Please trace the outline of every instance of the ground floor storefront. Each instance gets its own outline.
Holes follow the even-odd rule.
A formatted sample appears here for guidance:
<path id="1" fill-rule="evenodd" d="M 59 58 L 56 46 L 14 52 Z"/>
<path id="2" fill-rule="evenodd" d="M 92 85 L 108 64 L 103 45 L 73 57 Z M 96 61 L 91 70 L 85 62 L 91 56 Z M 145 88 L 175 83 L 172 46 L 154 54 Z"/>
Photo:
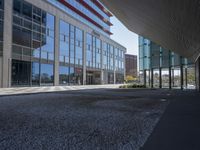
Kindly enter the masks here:
<path id="1" fill-rule="evenodd" d="M 58 76 L 54 75 L 56 74 L 55 65 L 53 62 L 35 61 L 27 61 L 15 59 L 11 59 L 10 70 L 10 74 L 11 78 L 9 82 L 10 82 L 10 87 L 14 87 L 43 86 L 54 86 L 55 84 L 55 80 L 59 80 L 59 84 L 58 85 L 90 85 L 111 84 L 116 84 L 114 83 L 120 84 L 124 82 L 124 74 L 122 73 L 111 71 L 104 70 L 100 69 L 94 69 L 86 68 L 84 72 L 84 66 L 77 66 L 69 64 L 65 65 L 61 65 L 57 68 L 58 74 Z"/>
<path id="2" fill-rule="evenodd" d="M 185 89 L 195 89 L 196 84 L 195 79 L 195 65 L 189 65 L 185 66 L 179 66 L 167 68 L 156 68 L 148 69 L 141 71 L 140 72 L 140 81 L 148 87 L 157 88 L 166 88 Z"/>

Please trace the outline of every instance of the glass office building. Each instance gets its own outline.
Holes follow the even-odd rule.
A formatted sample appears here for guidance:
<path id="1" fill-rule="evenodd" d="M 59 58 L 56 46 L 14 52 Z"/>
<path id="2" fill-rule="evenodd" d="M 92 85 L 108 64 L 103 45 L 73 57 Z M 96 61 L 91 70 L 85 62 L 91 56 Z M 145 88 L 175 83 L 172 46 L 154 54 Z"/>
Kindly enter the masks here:
<path id="1" fill-rule="evenodd" d="M 110 39 L 111 34 L 110 29 L 112 25 L 109 18 L 113 15 L 97 0 L 85 0 L 81 1 L 77 0 L 39 0 L 35 1 L 31 0 L 0 0 L 0 87 L 21 86 L 64 85 L 107 84 L 122 83 L 124 80 L 125 69 L 124 68 L 124 56 L 126 49 L 116 42 Z"/>
<path id="2" fill-rule="evenodd" d="M 141 36 L 139 36 L 139 61 L 140 77 L 140 81 L 146 85 L 147 87 L 162 88 L 195 88 L 195 67 L 193 63 L 187 59 L 169 50 L 167 50 L 163 48 L 157 44 Z"/>

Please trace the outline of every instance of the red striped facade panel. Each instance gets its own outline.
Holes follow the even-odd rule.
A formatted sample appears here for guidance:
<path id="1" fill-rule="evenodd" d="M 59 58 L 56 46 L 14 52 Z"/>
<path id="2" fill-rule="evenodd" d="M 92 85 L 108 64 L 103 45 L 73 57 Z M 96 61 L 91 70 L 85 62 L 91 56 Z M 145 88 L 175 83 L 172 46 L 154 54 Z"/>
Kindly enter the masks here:
<path id="1" fill-rule="evenodd" d="M 94 4 L 106 14 L 110 17 L 113 16 L 101 3 L 96 0 L 91 0 Z"/>
<path id="2" fill-rule="evenodd" d="M 89 10 L 93 13 L 99 18 L 103 21 L 110 26 L 114 25 L 109 21 L 106 19 L 94 9 L 83 0 L 75 0 L 78 2 L 83 5 L 83 6 Z"/>
<path id="3" fill-rule="evenodd" d="M 93 24 L 104 31 L 105 32 L 110 35 L 112 35 L 112 33 L 106 29 L 104 28 L 102 28 L 104 27 L 100 25 L 85 14 L 83 13 L 79 10 L 64 0 L 58 0 L 58 1 L 73 11 L 79 15 Z"/>

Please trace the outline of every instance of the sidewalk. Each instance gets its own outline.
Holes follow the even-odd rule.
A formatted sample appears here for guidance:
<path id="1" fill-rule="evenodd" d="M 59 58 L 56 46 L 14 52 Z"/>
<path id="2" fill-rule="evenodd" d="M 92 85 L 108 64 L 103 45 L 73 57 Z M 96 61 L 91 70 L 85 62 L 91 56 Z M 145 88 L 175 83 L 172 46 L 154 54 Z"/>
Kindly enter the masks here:
<path id="1" fill-rule="evenodd" d="M 144 146 L 141 150 L 199 150 L 200 148 L 200 94 L 194 91 L 181 91 L 183 92 L 179 92 L 179 94 L 175 93 L 175 96 L 170 97 L 170 103 L 161 119 L 155 128 L 152 134 L 147 141 Z"/>
<path id="2" fill-rule="evenodd" d="M 98 89 L 102 89 L 109 88 L 107 89 L 117 88 L 121 85 L 119 84 L 112 85 L 108 84 L 110 85 L 89 85 L 73 86 L 55 86 L 39 87 L 24 87 L 8 88 L 0 88 L 0 96 L 9 95 L 26 94 L 40 93 L 53 92 L 65 91 L 76 90 L 81 90 Z"/>

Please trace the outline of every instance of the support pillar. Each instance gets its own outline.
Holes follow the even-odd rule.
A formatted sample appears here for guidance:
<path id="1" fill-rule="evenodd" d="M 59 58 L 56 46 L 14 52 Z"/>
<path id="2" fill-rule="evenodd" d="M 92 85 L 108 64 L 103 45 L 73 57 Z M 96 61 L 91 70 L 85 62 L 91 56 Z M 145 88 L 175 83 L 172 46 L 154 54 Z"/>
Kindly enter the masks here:
<path id="1" fill-rule="evenodd" d="M 147 86 L 146 83 L 146 71 L 145 69 L 143 73 L 144 75 L 144 85 Z"/>
<path id="2" fill-rule="evenodd" d="M 154 88 L 154 79 L 153 81 L 154 77 L 153 68 L 151 70 L 151 88 Z"/>
<path id="3" fill-rule="evenodd" d="M 84 40 L 83 44 L 84 42 L 83 47 L 83 85 L 86 85 L 87 84 L 86 79 L 86 57 L 87 47 L 86 42 L 87 44 L 86 39 L 87 34 L 84 30 L 84 33 L 83 37 L 84 35 L 83 42 Z"/>
<path id="4" fill-rule="evenodd" d="M 116 84 L 116 71 L 114 69 L 114 84 Z"/>
<path id="5" fill-rule="evenodd" d="M 200 56 L 195 63 L 195 70 L 196 84 L 196 88 L 199 92 L 200 90 Z"/>
<path id="6" fill-rule="evenodd" d="M 150 88 L 151 86 L 151 70 L 149 69 L 148 73 L 149 71 L 148 76 L 149 74 L 148 78 L 150 78 L 148 80 L 149 84 L 148 82 Z"/>
<path id="7" fill-rule="evenodd" d="M 12 12 L 13 4 L 13 0 L 5 0 L 4 3 L 4 31 L 3 35 L 4 39 L 3 48 L 3 63 L 2 70 L 3 68 L 2 75 L 2 87 L 4 88 L 11 87 L 11 72 L 12 60 L 11 56 L 12 52 L 12 22 L 13 18 Z"/>
<path id="8" fill-rule="evenodd" d="M 172 89 L 172 80 L 171 67 L 169 67 L 169 89 Z"/>
<path id="9" fill-rule="evenodd" d="M 54 86 L 58 86 L 59 84 L 59 44 L 60 46 L 59 41 L 59 23 L 60 25 L 59 21 L 60 21 L 59 17 L 55 17 L 55 38 L 54 42 L 55 40 L 55 44 L 54 48 L 55 52 L 54 55 L 55 53 L 54 68 Z"/>
<path id="10" fill-rule="evenodd" d="M 172 87 L 174 87 L 174 69 L 172 69 Z"/>
<path id="11" fill-rule="evenodd" d="M 184 77 L 183 79 L 184 74 L 183 76 L 183 70 L 182 57 L 180 57 L 180 71 L 181 85 L 181 90 L 183 90 L 184 82 Z"/>
<path id="12" fill-rule="evenodd" d="M 187 76 L 187 68 L 185 68 L 185 86 L 187 90 L 188 79 Z"/>
<path id="13" fill-rule="evenodd" d="M 159 71 L 159 88 L 162 88 L 162 68 L 160 66 Z"/>
<path id="14" fill-rule="evenodd" d="M 104 81 L 104 74 L 105 76 L 104 70 L 101 70 L 101 85 L 105 84 Z"/>

